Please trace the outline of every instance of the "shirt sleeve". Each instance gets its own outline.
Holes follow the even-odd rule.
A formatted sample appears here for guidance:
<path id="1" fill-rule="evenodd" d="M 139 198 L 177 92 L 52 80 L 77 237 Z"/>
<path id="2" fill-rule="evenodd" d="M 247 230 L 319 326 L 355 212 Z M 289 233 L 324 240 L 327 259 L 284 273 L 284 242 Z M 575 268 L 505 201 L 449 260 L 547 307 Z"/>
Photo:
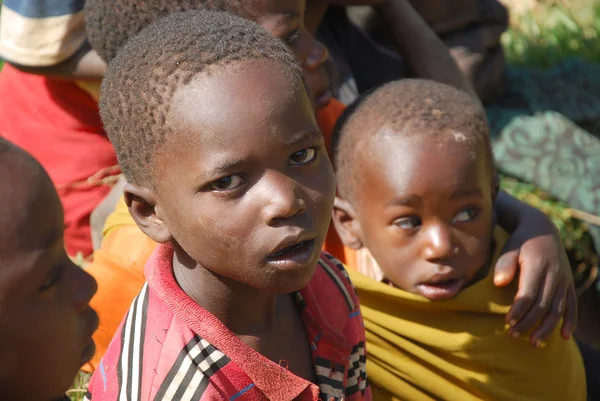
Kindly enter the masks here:
<path id="1" fill-rule="evenodd" d="M 26 66 L 36 67 L 53 66 L 69 58 L 79 50 L 86 40 L 83 8 L 85 0 L 4 0 L 0 16 L 0 56 L 7 61 Z"/>

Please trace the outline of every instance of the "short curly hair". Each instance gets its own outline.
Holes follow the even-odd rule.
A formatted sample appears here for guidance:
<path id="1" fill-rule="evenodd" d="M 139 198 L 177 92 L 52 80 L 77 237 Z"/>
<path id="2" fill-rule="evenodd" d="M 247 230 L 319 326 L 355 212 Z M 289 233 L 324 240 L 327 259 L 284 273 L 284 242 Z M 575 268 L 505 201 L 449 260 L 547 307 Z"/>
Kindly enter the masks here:
<path id="1" fill-rule="evenodd" d="M 114 146 L 124 175 L 129 182 L 144 185 L 153 185 L 153 171 L 151 162 L 157 149 L 173 131 L 166 120 L 173 96 L 178 89 L 190 83 L 192 79 L 214 68 L 222 68 L 235 62 L 253 60 L 268 60 L 276 62 L 281 66 L 281 71 L 289 76 L 290 82 L 296 82 L 304 87 L 303 74 L 293 54 L 283 42 L 274 37 L 254 22 L 223 12 L 197 10 L 172 14 L 155 22 L 129 41 L 109 66 L 101 87 L 100 112 L 105 130 Z"/>
<path id="2" fill-rule="evenodd" d="M 460 135 L 461 139 L 473 145 L 483 143 L 490 172 L 494 171 L 489 135 L 489 130 L 484 109 L 464 92 L 449 85 L 422 79 L 405 79 L 390 82 L 362 96 L 346 110 L 337 123 L 332 136 L 333 162 L 336 171 L 339 194 L 343 197 L 351 196 L 355 183 L 356 169 L 357 144 L 360 139 L 378 136 L 384 126 L 394 131 L 397 135 L 406 136 L 422 135 L 431 138 L 432 142 L 446 138 L 450 135 Z"/>
<path id="3" fill-rule="evenodd" d="M 86 0 L 84 10 L 87 36 L 91 45 L 105 62 L 110 62 L 129 39 L 135 36 L 143 29 L 160 18 L 176 12 L 207 9 L 218 11 L 226 11 L 254 21 L 255 17 L 253 9 L 258 0 Z"/>

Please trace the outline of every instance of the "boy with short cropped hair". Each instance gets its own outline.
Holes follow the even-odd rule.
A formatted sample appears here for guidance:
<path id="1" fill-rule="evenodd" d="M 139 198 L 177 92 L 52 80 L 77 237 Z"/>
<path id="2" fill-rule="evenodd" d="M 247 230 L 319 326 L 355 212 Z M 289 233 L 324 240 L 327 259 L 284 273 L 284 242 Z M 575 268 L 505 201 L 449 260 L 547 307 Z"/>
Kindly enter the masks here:
<path id="1" fill-rule="evenodd" d="M 338 189 L 334 210 L 334 223 L 345 245 L 357 250 L 356 270 L 351 276 L 361 298 L 368 343 L 368 368 L 375 398 L 399 400 L 580 400 L 586 400 L 586 380 L 580 353 L 574 340 L 554 331 L 544 343 L 534 340 L 537 349 L 530 346 L 524 337 L 506 335 L 505 317 L 517 291 L 515 284 L 501 289 L 494 285 L 492 269 L 508 236 L 495 222 L 494 204 L 498 187 L 484 111 L 464 93 L 449 86 L 425 80 L 403 80 L 387 84 L 366 97 L 343 120 L 333 136 Z M 575 303 L 574 298 L 567 298 L 566 303 Z"/>
<path id="2" fill-rule="evenodd" d="M 248 399 L 353 400 L 372 399 L 366 378 L 364 332 L 358 299 L 341 264 L 320 251 L 327 232 L 335 190 L 333 173 L 306 91 L 300 67 L 285 45 L 256 24 L 223 12 L 191 11 L 164 17 L 129 41 L 110 65 L 102 88 L 101 115 L 128 182 L 125 192 L 129 210 L 141 230 L 160 244 L 146 265 L 146 284 L 133 304 L 92 379 L 87 398 L 96 401 L 125 397 L 133 399 Z"/>
<path id="3" fill-rule="evenodd" d="M 47 174 L 38 162 L 23 150 L 5 140 L 0 138 L 0 236 L 0 393 L 2 399 L 18 401 L 47 401 L 65 398 L 65 392 L 71 385 L 80 367 L 93 356 L 95 348 L 91 337 L 98 324 L 97 316 L 88 304 L 96 290 L 96 283 L 90 275 L 71 262 L 64 249 L 64 228 L 62 207 L 55 189 Z"/>
<path id="4" fill-rule="evenodd" d="M 322 64 L 327 55 L 326 49 L 310 35 L 304 26 L 304 0 L 253 0 L 249 1 L 231 0 L 149 0 L 142 2 L 135 0 L 87 0 L 85 6 L 86 24 L 91 43 L 101 56 L 109 63 L 127 41 L 153 22 L 174 12 L 217 8 L 259 23 L 266 30 L 289 46 L 293 51 L 301 65 L 316 108 L 317 123 L 325 138 L 325 146 L 329 150 L 331 132 L 344 106 L 333 98 L 323 107 L 330 97 L 328 76 Z M 124 200 L 121 187 L 116 189 L 118 200 L 115 210 L 107 218 L 104 232 L 96 237 L 102 237 L 101 247 L 94 253 L 94 260 L 87 269 L 98 281 L 99 289 L 92 303 L 100 316 L 101 323 L 94 337 L 98 351 L 90 365 L 96 368 L 125 313 L 145 282 L 143 275 L 144 264 L 156 246 L 138 227 L 130 215 Z M 326 242 L 328 252 L 336 252 L 329 237 Z M 332 226 L 329 234 L 336 234 Z M 342 246 L 338 239 L 335 244 Z"/>

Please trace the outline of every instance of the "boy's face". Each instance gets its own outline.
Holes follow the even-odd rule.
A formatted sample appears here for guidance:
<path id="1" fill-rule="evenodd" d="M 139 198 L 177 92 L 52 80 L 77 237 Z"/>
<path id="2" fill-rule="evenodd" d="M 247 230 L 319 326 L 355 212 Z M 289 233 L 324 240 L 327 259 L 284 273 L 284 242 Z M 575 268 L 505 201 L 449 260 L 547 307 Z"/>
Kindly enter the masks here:
<path id="1" fill-rule="evenodd" d="M 32 191 L 27 184 L 14 179 L 12 188 L 14 196 L 7 201 L 15 204 L 10 218 L 0 219 L 4 222 L 3 230 L 8 230 L 0 246 L 0 393 L 3 399 L 45 401 L 62 397 L 71 385 L 80 367 L 92 357 L 95 349 L 91 336 L 98 326 L 98 317 L 88 304 L 96 290 L 96 282 L 91 276 L 70 261 L 64 249 L 63 238 L 63 217 L 61 204 L 49 179 L 43 176 L 41 189 Z"/>
<path id="2" fill-rule="evenodd" d="M 156 159 L 155 167 L 159 174 L 155 184 L 154 212 L 159 221 L 147 234 L 159 242 L 173 240 L 199 265 L 217 274 L 257 289 L 277 293 L 292 292 L 305 286 L 314 272 L 329 224 L 335 191 L 333 170 L 324 148 L 324 139 L 317 126 L 302 83 L 293 83 L 282 67 L 271 61 L 243 61 L 205 73 L 175 94 L 167 121 L 175 130 Z"/>
<path id="3" fill-rule="evenodd" d="M 454 297 L 472 281 L 478 271 L 489 261 L 493 218 L 493 192 L 491 174 L 483 156 L 484 145 L 471 145 L 451 137 L 440 141 L 421 136 L 405 137 L 392 133 L 380 134 L 365 144 L 366 149 L 360 152 L 352 205 L 342 212 L 336 209 L 336 227 L 340 227 L 340 213 L 353 216 L 341 229 L 345 242 L 367 247 L 388 279 L 397 287 L 433 300 L 442 300 Z"/>
<path id="4" fill-rule="evenodd" d="M 256 22 L 276 37 L 285 41 L 292 49 L 303 68 L 307 84 L 310 90 L 314 106 L 318 109 L 326 106 L 332 96 L 329 87 L 329 78 L 324 63 L 328 56 L 327 49 L 321 43 L 314 39 L 305 27 L 304 18 L 306 5 L 304 0 L 256 0 L 255 12 L 258 16 Z"/>

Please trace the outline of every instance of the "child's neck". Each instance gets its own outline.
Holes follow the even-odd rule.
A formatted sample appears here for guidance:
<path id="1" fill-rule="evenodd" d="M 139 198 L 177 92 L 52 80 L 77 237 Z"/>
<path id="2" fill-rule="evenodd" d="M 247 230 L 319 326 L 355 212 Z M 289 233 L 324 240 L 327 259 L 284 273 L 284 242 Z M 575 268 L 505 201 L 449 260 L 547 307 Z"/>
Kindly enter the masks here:
<path id="1" fill-rule="evenodd" d="M 176 245 L 173 261 L 173 268 L 175 279 L 184 292 L 204 309 L 213 314 L 234 333 L 239 336 L 249 335 L 259 332 L 270 331 L 277 323 L 277 309 L 282 297 L 274 294 L 261 291 L 239 282 L 216 274 L 200 265 Z"/>

